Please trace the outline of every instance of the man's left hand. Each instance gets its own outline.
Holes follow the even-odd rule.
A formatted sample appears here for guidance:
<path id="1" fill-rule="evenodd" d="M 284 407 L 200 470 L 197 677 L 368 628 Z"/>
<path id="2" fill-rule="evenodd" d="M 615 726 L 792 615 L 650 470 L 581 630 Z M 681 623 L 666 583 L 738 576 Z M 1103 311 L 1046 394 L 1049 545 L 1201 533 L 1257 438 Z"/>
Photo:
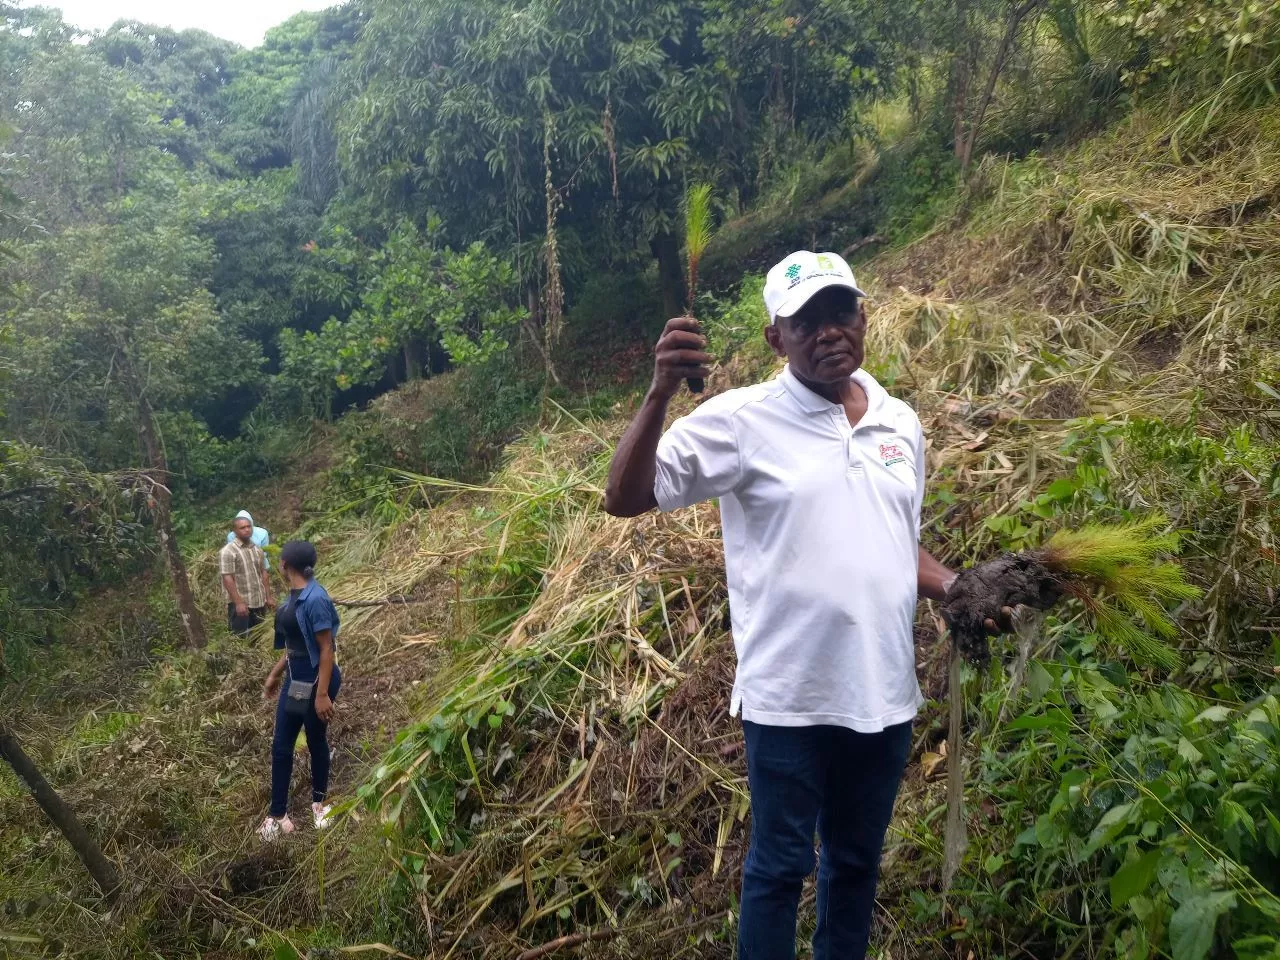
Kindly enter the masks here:
<path id="1" fill-rule="evenodd" d="M 277 602 L 274 596 L 268 595 L 265 602 L 267 607 L 271 609 L 275 609 L 277 605 Z"/>

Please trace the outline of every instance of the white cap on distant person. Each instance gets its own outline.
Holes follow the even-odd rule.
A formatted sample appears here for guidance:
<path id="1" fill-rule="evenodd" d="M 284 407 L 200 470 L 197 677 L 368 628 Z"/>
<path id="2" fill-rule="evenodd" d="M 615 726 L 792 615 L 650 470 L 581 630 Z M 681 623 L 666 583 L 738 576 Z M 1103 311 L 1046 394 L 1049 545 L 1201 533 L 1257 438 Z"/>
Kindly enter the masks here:
<path id="1" fill-rule="evenodd" d="M 248 520 L 253 525 L 253 518 L 247 510 L 241 510 L 236 514 L 235 519 L 244 519 Z"/>
<path id="2" fill-rule="evenodd" d="M 792 317 L 816 293 L 828 287 L 837 286 L 849 289 L 858 297 L 863 298 L 867 296 L 858 286 L 850 267 L 840 255 L 829 252 L 816 253 L 804 250 L 792 253 L 768 271 L 763 296 L 771 323 L 776 323 L 777 317 Z"/>

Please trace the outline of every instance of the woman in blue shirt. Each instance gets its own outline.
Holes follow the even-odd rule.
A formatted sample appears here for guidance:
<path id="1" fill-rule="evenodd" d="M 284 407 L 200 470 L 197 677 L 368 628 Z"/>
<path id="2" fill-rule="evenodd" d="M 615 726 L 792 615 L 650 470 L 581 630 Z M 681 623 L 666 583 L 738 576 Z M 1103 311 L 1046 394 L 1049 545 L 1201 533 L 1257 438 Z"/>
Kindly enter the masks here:
<path id="1" fill-rule="evenodd" d="M 285 652 L 264 681 L 264 696 L 269 699 L 279 691 L 271 756 L 272 784 L 270 812 L 258 831 L 266 842 L 295 830 L 286 810 L 298 732 L 304 727 L 311 756 L 313 821 L 318 830 L 329 826 L 330 807 L 326 805 L 330 760 L 327 730 L 341 683 L 341 672 L 335 662 L 335 643 L 339 630 L 339 616 L 326 590 L 313 578 L 317 555 L 314 545 L 305 541 L 289 541 L 280 552 L 281 571 L 290 588 L 289 600 L 278 608 L 275 620 L 275 647 Z"/>

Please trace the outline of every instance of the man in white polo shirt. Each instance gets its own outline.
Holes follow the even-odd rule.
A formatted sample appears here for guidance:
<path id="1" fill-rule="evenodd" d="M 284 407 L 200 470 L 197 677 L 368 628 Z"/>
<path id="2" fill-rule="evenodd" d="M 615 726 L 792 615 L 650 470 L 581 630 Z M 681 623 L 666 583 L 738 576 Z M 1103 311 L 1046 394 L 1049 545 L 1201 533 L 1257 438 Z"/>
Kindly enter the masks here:
<path id="1" fill-rule="evenodd" d="M 670 319 L 657 346 L 653 384 L 612 459 L 604 509 L 616 516 L 636 516 L 655 507 L 668 512 L 716 497 L 720 502 L 732 627 L 738 663 L 731 710 L 744 721 L 753 827 L 742 885 L 739 948 L 741 960 L 790 960 L 794 957 L 796 916 L 803 880 L 813 871 L 815 828 L 821 842 L 813 960 L 858 960 L 867 950 L 880 852 L 911 742 L 911 722 L 923 700 L 915 676 L 913 621 L 918 595 L 942 600 L 955 575 L 919 546 L 920 513 L 926 472 L 923 430 L 915 413 L 861 369 L 867 320 L 862 292 L 846 262 L 836 254 L 799 251 L 769 270 L 763 295 L 770 320 L 764 334 L 775 353 L 789 362 L 778 378 L 711 398 L 662 433 L 668 404 L 686 377 L 707 377 L 712 359 L 695 320 Z M 1007 629 L 1008 610 L 992 614 Z"/>

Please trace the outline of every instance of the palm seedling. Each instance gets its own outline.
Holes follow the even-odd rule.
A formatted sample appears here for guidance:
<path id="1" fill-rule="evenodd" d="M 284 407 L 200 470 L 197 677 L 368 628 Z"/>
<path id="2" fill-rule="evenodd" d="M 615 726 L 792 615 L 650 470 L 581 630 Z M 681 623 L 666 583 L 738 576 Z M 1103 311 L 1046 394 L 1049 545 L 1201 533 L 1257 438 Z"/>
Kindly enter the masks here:
<path id="1" fill-rule="evenodd" d="M 698 184 L 689 188 L 686 197 L 686 249 L 688 261 L 688 315 L 692 317 L 696 293 L 699 262 L 712 236 L 711 211 L 711 186 L 707 184 Z M 701 393 L 705 386 L 702 378 L 689 378 L 687 382 L 691 393 Z"/>

